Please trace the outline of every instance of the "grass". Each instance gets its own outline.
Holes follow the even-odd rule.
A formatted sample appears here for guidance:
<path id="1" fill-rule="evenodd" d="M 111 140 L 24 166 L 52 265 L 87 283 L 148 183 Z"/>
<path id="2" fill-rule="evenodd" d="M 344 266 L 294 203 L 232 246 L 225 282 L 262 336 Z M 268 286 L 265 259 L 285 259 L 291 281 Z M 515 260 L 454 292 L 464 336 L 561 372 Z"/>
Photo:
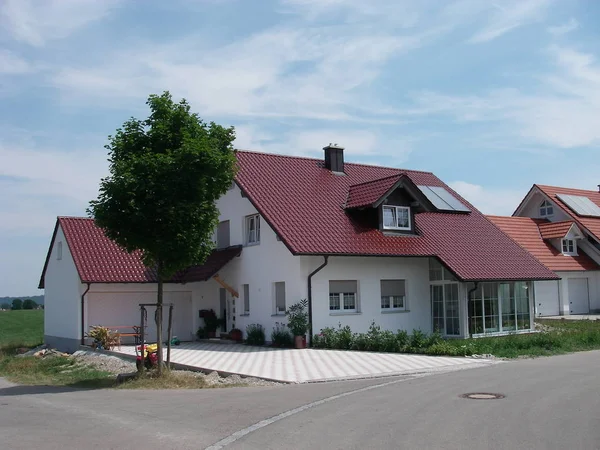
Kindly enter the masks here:
<path id="1" fill-rule="evenodd" d="M 192 373 L 174 372 L 167 371 L 161 378 L 154 376 L 150 371 L 143 376 L 126 382 L 120 385 L 119 388 L 130 389 L 192 389 L 211 388 L 216 386 L 209 385 L 201 378 Z"/>
<path id="2" fill-rule="evenodd" d="M 15 311 L 0 311 L 0 348 L 21 346 L 26 347 L 34 347 L 43 343 L 43 330 L 44 310 L 17 310 Z"/>
<path id="3" fill-rule="evenodd" d="M 466 355 L 477 354 L 491 354 L 497 357 L 508 358 L 545 356 L 600 349 L 600 321 L 580 320 L 576 321 L 560 320 L 536 320 L 536 322 L 547 327 L 547 331 L 537 333 L 485 338 L 446 341 L 448 348 L 448 354 Z"/>

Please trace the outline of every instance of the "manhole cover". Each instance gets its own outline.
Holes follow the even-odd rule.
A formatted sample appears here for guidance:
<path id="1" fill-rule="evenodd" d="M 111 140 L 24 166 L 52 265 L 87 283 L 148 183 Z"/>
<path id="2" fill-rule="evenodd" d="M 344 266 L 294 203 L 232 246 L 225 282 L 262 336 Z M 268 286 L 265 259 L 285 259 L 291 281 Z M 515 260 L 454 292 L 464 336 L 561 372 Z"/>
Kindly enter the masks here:
<path id="1" fill-rule="evenodd" d="M 468 393 L 466 394 L 462 394 L 460 397 L 469 399 L 484 400 L 501 399 L 505 397 L 504 395 L 495 393 Z"/>

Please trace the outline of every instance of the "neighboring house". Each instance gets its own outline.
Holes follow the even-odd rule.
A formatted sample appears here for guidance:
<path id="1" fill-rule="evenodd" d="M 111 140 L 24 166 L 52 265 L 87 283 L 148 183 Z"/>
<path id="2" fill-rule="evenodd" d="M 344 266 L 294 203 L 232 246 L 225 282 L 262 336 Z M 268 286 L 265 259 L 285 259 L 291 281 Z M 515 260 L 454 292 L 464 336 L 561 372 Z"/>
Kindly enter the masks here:
<path id="1" fill-rule="evenodd" d="M 536 316 L 581 314 L 600 311 L 600 192 L 539 185 L 534 185 L 511 217 L 490 217 L 499 227 L 535 256 L 541 262 L 560 276 L 561 280 L 539 282 L 535 282 L 536 302 Z"/>
<path id="2" fill-rule="evenodd" d="M 225 317 L 227 330 L 257 323 L 265 327 L 268 340 L 275 323 L 286 322 L 284 311 L 293 303 L 307 297 L 313 330 L 349 324 L 353 331 L 366 331 L 372 322 L 391 330 L 437 330 L 449 337 L 529 331 L 533 325 L 533 280 L 554 280 L 559 278 L 432 173 L 345 163 L 342 147 L 327 146 L 324 160 L 241 151 L 236 152 L 239 168 L 235 183 L 218 202 L 221 220 L 215 234 L 217 249 L 204 266 L 187 269 L 166 285 L 166 301 L 175 303 L 175 333 L 183 340 L 191 340 L 197 327 L 203 324 L 198 311 L 211 308 Z M 40 286 L 46 289 L 46 340 L 54 345 L 76 347 L 89 325 L 128 325 L 139 322 L 139 302 L 153 303 L 156 288 L 154 271 L 144 267 L 137 254 L 128 255 L 103 235 L 90 219 L 58 218 Z"/>

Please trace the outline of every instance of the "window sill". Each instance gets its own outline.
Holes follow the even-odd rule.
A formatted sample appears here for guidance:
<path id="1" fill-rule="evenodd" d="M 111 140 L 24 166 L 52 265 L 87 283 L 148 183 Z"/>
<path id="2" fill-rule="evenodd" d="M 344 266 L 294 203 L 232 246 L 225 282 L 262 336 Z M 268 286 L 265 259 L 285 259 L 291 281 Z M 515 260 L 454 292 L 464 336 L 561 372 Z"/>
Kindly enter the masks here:
<path id="1" fill-rule="evenodd" d="M 332 316 L 338 316 L 355 315 L 360 315 L 363 313 L 361 312 L 330 312 L 329 315 Z"/>
<path id="2" fill-rule="evenodd" d="M 248 247 L 256 246 L 260 245 L 260 242 L 256 242 L 254 243 L 247 243 L 243 246 Z"/>
<path id="3" fill-rule="evenodd" d="M 409 310 L 381 310 L 381 314 L 393 314 L 404 313 L 408 313 L 411 311 Z"/>
<path id="4" fill-rule="evenodd" d="M 240 317 L 246 317 L 250 316 L 250 315 L 249 311 L 248 313 L 239 314 Z"/>
<path id="5" fill-rule="evenodd" d="M 277 314 L 272 314 L 271 317 L 285 317 L 286 314 L 284 313 L 275 313 Z"/>

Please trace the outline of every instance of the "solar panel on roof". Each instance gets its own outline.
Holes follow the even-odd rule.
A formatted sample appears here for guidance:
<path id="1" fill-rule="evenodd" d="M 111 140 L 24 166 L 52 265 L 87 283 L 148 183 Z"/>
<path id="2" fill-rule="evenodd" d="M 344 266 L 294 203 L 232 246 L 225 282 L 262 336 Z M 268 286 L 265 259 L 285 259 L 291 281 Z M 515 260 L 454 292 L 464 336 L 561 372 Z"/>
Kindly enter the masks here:
<path id="1" fill-rule="evenodd" d="M 587 216 L 600 217 L 600 207 L 591 201 L 588 197 L 563 194 L 557 194 L 558 198 L 577 214 L 581 216 Z"/>
<path id="2" fill-rule="evenodd" d="M 427 198 L 438 210 L 451 211 L 469 212 L 471 211 L 443 187 L 427 186 L 417 186 Z"/>

